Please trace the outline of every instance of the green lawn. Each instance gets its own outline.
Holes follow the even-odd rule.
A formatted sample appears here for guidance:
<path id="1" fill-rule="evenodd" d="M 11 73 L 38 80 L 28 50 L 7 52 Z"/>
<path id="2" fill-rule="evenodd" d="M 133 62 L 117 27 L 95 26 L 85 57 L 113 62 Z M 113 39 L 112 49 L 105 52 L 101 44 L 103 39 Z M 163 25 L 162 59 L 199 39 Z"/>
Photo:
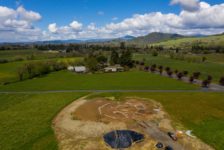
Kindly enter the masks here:
<path id="1" fill-rule="evenodd" d="M 203 63 L 193 63 L 180 60 L 171 59 L 167 57 L 162 56 L 154 57 L 151 55 L 136 54 L 134 57 L 137 60 L 141 60 L 145 59 L 146 63 L 150 65 L 155 64 L 159 65 L 163 65 L 165 67 L 169 67 L 173 70 L 178 69 L 179 71 L 183 71 L 186 70 L 190 73 L 198 71 L 201 72 L 202 76 L 202 80 L 203 79 L 207 78 L 208 75 L 212 75 L 214 82 L 218 82 L 220 80 L 221 76 L 224 76 L 224 64 L 218 63 L 207 62 Z"/>
<path id="2" fill-rule="evenodd" d="M 0 91 L 31 91 L 36 90 L 40 91 L 53 90 L 176 90 L 187 90 L 198 89 L 197 86 L 186 83 L 173 79 L 172 79 L 158 75 L 152 74 L 145 72 L 136 71 L 117 73 L 113 73 L 91 74 L 77 74 L 67 71 L 59 71 L 61 72 L 56 72 L 43 77 L 24 81 L 11 84 L 5 85 L 0 86 Z"/>
<path id="3" fill-rule="evenodd" d="M 213 147 L 218 150 L 223 150 L 224 148 L 224 93 L 107 93 L 105 94 L 99 94 L 94 96 L 114 96 L 117 98 L 121 98 L 127 96 L 136 96 L 148 98 L 161 102 L 165 109 L 170 115 L 172 119 L 176 122 L 175 124 L 181 123 L 187 129 L 193 130 L 194 134 L 207 143 Z"/>
<path id="4" fill-rule="evenodd" d="M 0 94 L 0 150 L 10 150 L 14 149 L 23 150 L 27 149 L 44 150 L 44 149 L 48 150 L 57 149 L 57 142 L 55 138 L 54 133 L 51 127 L 53 117 L 66 105 L 73 101 L 81 96 L 85 95 L 87 93 L 70 93 L 62 94 L 64 93 L 56 94 L 35 94 L 31 95 L 25 94 L 14 94 L 10 95 L 6 94 Z"/>

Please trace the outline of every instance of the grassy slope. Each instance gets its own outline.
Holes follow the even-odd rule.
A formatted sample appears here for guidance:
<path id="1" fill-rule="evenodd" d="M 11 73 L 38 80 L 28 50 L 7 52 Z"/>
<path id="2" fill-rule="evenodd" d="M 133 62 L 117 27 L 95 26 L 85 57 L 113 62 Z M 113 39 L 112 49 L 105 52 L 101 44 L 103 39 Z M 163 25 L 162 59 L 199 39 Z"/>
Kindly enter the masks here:
<path id="1" fill-rule="evenodd" d="M 190 73 L 197 71 L 200 71 L 202 74 L 202 78 L 207 78 L 207 75 L 212 75 L 214 79 L 215 82 L 218 82 L 221 76 L 224 76 L 224 64 L 218 63 L 207 62 L 205 63 L 192 63 L 184 61 L 172 59 L 165 57 L 160 56 L 156 57 L 149 55 L 136 54 L 134 57 L 138 60 L 142 60 L 145 59 L 147 64 L 151 64 L 150 65 L 154 64 L 166 66 L 171 67 L 171 69 L 175 70 L 176 69 L 183 71 L 186 70 Z"/>
<path id="2" fill-rule="evenodd" d="M 11 84 L 2 86 L 0 86 L 0 90 L 5 91 L 24 91 L 41 90 L 45 91 L 46 90 L 117 90 L 121 89 L 126 90 L 158 90 L 163 89 L 161 90 L 190 89 L 198 89 L 195 85 L 188 84 L 186 83 L 165 77 L 161 77 L 161 76 L 144 72 L 135 71 L 129 72 L 116 73 L 100 74 L 77 74 L 67 71 L 59 71 L 61 72 L 56 72 L 48 75 L 44 77 Z"/>
<path id="3" fill-rule="evenodd" d="M 41 61 L 57 60 L 60 61 L 67 61 L 65 62 L 74 61 L 80 60 L 83 59 L 78 57 L 76 58 L 56 58 L 52 59 L 38 60 L 22 61 L 17 62 L 13 62 L 2 64 L 0 64 L 0 84 L 4 82 L 10 81 L 14 81 L 18 79 L 17 74 L 18 68 L 25 64 L 25 63 Z"/>
<path id="4" fill-rule="evenodd" d="M 57 149 L 57 143 L 53 131 L 51 127 L 51 122 L 53 118 L 63 107 L 79 97 L 86 94 L 84 93 L 68 93 L 64 94 L 60 93 L 61 94 L 48 94 L 36 95 L 18 94 L 16 95 L 0 94 L 0 150 L 23 149 L 33 149 L 40 150 L 44 149 L 48 150 Z"/>
<path id="5" fill-rule="evenodd" d="M 183 124 L 186 129 L 191 129 L 198 137 L 218 150 L 223 150 L 224 148 L 224 93 L 111 93 L 107 94 L 102 94 L 99 96 L 115 96 L 118 98 L 125 96 L 137 96 L 149 98 L 153 99 L 162 103 L 164 107 L 173 119 L 175 121 L 179 123 Z"/>
<path id="6" fill-rule="evenodd" d="M 185 38 L 173 40 L 168 40 L 170 41 L 161 42 L 154 45 L 162 45 L 166 47 L 177 46 L 185 46 L 183 47 L 191 45 L 192 43 L 199 42 L 203 44 L 204 45 L 222 45 L 223 47 L 224 39 L 224 35 L 219 35 L 217 36 L 202 37 L 200 38 Z"/>

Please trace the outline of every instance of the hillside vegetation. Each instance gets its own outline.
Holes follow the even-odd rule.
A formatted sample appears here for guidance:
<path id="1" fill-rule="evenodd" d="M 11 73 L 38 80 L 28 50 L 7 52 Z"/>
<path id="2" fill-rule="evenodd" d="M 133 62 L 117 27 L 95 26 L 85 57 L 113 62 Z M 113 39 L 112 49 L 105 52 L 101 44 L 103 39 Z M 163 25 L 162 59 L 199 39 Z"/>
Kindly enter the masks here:
<path id="1" fill-rule="evenodd" d="M 156 32 L 152 32 L 154 33 L 151 33 L 145 36 L 141 36 L 133 39 L 133 40 L 128 41 L 128 43 L 135 44 L 141 44 L 139 45 L 144 44 L 156 43 L 159 42 L 166 41 L 170 40 L 175 39 L 183 38 L 184 36 L 177 34 L 162 33 Z"/>
<path id="2" fill-rule="evenodd" d="M 166 47 L 190 47 L 195 44 L 197 44 L 205 46 L 224 46 L 224 34 L 219 34 L 221 35 L 216 35 L 205 37 L 188 37 L 177 39 L 173 39 L 155 44 L 156 45 L 160 45 Z"/>

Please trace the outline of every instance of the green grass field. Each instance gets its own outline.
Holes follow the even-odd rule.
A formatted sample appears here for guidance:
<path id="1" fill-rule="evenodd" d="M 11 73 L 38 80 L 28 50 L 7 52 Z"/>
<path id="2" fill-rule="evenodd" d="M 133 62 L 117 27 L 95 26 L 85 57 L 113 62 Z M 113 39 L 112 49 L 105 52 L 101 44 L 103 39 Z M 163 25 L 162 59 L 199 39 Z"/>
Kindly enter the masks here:
<path id="1" fill-rule="evenodd" d="M 40 150 L 45 150 L 43 149 L 50 150 L 57 149 L 57 142 L 55 138 L 54 133 L 51 127 L 53 118 L 63 107 L 81 96 L 85 95 L 87 93 L 70 93 L 62 94 L 64 93 L 57 94 L 35 94 L 31 95 L 27 94 L 11 94 L 13 95 L 5 94 L 0 94 L 0 149 L 3 150 L 23 150 L 27 149 Z"/>
<path id="2" fill-rule="evenodd" d="M 25 60 L 29 57 L 32 56 L 34 60 L 41 59 L 47 59 L 54 58 L 60 55 L 57 53 L 52 53 L 45 51 L 40 51 L 33 49 L 29 49 L 27 50 L 8 50 L 0 51 L 0 59 L 4 59 L 11 60 L 11 61 L 16 59 L 21 58 Z"/>
<path id="3" fill-rule="evenodd" d="M 147 98 L 155 100 L 161 102 L 164 107 L 174 121 L 174 124 L 178 125 L 180 124 L 184 125 L 184 129 L 193 130 L 194 134 L 217 150 L 223 150 L 224 148 L 224 93 L 106 93 L 102 94 L 98 94 L 90 97 L 109 97 L 114 96 L 118 99 L 122 99 L 122 97 L 131 96 L 135 96 Z"/>
<path id="4" fill-rule="evenodd" d="M 186 83 L 173 79 L 172 79 L 158 75 L 137 71 L 124 72 L 120 73 L 94 74 L 77 74 L 67 71 L 59 71 L 61 72 L 56 72 L 43 77 L 31 79 L 32 80 L 27 80 L 20 82 L 0 86 L 0 91 L 33 91 L 38 90 L 36 91 L 57 90 L 187 90 L 198 89 L 197 86 Z"/>
<path id="5" fill-rule="evenodd" d="M 203 79 L 207 78 L 208 75 L 212 75 L 214 80 L 214 82 L 218 82 L 221 77 L 224 76 L 224 64 L 218 63 L 208 62 L 202 63 L 198 63 L 188 62 L 180 60 L 171 59 L 167 57 L 161 56 L 154 57 L 151 55 L 135 54 L 134 57 L 136 60 L 140 60 L 141 61 L 144 59 L 146 62 L 146 64 L 151 65 L 153 64 L 162 65 L 165 67 L 169 67 L 173 70 L 177 70 L 182 71 L 186 70 L 190 73 L 198 71 L 201 72 L 202 76 L 200 77 Z M 209 58 L 212 59 L 216 59 L 214 58 Z"/>
<path id="6" fill-rule="evenodd" d="M 75 57 L 73 58 L 55 58 L 51 59 L 37 60 L 31 60 L 27 61 L 29 60 L 23 61 L 13 62 L 2 64 L 0 64 L 0 84 L 4 82 L 14 81 L 18 80 L 17 72 L 19 67 L 23 66 L 24 64 L 32 62 L 45 61 L 55 60 L 59 61 L 63 61 L 68 63 L 70 62 L 79 61 L 83 59 L 80 57 Z"/>

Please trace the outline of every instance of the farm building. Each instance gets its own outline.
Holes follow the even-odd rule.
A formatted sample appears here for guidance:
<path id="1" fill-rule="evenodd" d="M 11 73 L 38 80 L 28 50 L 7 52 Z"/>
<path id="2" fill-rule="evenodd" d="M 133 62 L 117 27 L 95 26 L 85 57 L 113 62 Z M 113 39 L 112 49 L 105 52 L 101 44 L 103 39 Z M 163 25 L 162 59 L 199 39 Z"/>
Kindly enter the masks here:
<path id="1" fill-rule="evenodd" d="M 87 70 L 85 66 L 75 66 L 74 69 L 75 72 L 80 73 L 85 73 Z"/>
<path id="2" fill-rule="evenodd" d="M 110 66 L 105 68 L 104 67 L 104 72 L 120 72 L 124 71 L 124 68 L 120 66 Z"/>
<path id="3" fill-rule="evenodd" d="M 74 66 L 69 66 L 67 69 L 70 71 L 75 71 L 77 73 L 85 73 L 87 70 L 85 66 L 76 66 L 72 67 Z"/>

